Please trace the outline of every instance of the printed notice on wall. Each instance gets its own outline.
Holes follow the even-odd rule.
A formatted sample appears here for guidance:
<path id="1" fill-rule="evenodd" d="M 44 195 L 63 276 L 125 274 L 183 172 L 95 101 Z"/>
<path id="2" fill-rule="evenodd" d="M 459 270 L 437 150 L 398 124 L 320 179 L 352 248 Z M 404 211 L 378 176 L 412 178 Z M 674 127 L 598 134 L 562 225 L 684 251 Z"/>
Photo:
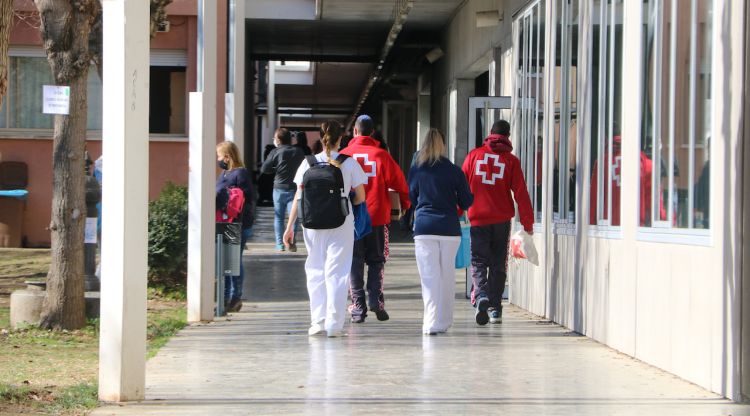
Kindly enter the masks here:
<path id="1" fill-rule="evenodd" d="M 97 244 L 97 217 L 87 217 L 85 222 L 84 239 L 84 244 Z"/>
<path id="2" fill-rule="evenodd" d="M 43 114 L 58 114 L 67 115 L 69 114 L 70 100 L 70 86 L 65 86 L 43 85 Z"/>

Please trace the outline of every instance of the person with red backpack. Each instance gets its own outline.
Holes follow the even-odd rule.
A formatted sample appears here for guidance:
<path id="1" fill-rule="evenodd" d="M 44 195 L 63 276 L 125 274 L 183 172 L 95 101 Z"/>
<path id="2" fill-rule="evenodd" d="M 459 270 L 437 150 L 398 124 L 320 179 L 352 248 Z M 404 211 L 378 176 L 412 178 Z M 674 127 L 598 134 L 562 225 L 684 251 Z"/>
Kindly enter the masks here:
<path id="1" fill-rule="evenodd" d="M 501 299 L 507 277 L 508 248 L 511 230 L 511 221 L 516 213 L 514 200 L 518 207 L 521 224 L 527 233 L 533 234 L 534 217 L 530 199 L 519 159 L 511 153 L 513 149 L 510 139 L 510 124 L 504 120 L 499 120 L 493 124 L 490 135 L 486 138 L 483 145 L 471 151 L 465 158 L 462 169 L 468 181 L 471 192 L 474 196 L 474 202 L 468 210 L 468 216 L 471 226 L 470 231 L 471 269 L 473 284 L 472 297 L 476 306 L 475 321 L 480 325 L 502 322 L 502 312 Z"/>
<path id="2" fill-rule="evenodd" d="M 238 221 L 242 223 L 242 230 L 240 247 L 244 247 L 247 239 L 251 232 L 254 219 L 253 212 L 253 190 L 250 176 L 241 159 L 238 148 L 233 142 L 225 141 L 217 145 L 216 150 L 218 167 L 223 170 L 217 179 L 216 190 L 217 222 L 234 222 Z M 228 312 L 238 312 L 242 307 L 242 294 L 244 279 L 244 267 L 240 261 L 240 274 L 236 276 L 226 276 L 225 285 L 224 301 Z"/>
<path id="3" fill-rule="evenodd" d="M 367 115 L 362 115 L 357 118 L 354 129 L 354 137 L 341 152 L 358 161 L 368 178 L 365 187 L 367 208 L 372 222 L 372 232 L 354 243 L 354 251 L 350 276 L 350 294 L 353 302 L 350 308 L 352 323 L 363 323 L 367 314 L 367 303 L 379 321 L 389 320 L 389 316 L 385 309 L 383 288 L 384 284 L 384 267 L 388 245 L 387 233 L 385 227 L 391 222 L 391 204 L 389 196 L 389 188 L 398 193 L 402 211 L 409 209 L 410 203 L 408 187 L 403 173 L 398 165 L 388 152 L 380 147 L 380 142 L 370 136 L 374 131 L 374 121 Z M 368 267 L 367 280 L 367 297 L 369 302 L 366 303 L 364 272 L 365 263 Z"/>

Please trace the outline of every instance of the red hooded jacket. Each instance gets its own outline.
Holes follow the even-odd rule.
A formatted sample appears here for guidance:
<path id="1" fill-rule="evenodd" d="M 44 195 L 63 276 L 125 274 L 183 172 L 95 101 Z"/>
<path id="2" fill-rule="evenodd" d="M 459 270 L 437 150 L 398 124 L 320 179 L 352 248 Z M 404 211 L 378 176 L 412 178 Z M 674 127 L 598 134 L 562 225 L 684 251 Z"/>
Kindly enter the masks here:
<path id="1" fill-rule="evenodd" d="M 511 153 L 512 145 L 507 136 L 492 134 L 485 139 L 484 145 L 471 151 L 464 161 L 462 169 L 467 178 L 471 191 L 474 195 L 474 202 L 467 212 L 472 227 L 500 223 L 510 221 L 515 215 L 515 208 L 514 199 L 518 206 L 521 224 L 527 232 L 532 232 L 534 220 L 531 203 L 519 159 Z"/>
<path id="2" fill-rule="evenodd" d="M 407 210 L 410 206 L 408 187 L 403 173 L 398 165 L 388 152 L 380 148 L 380 142 L 367 136 L 357 136 L 351 140 L 346 148 L 342 149 L 340 153 L 350 156 L 359 162 L 368 178 L 367 184 L 365 184 L 366 202 L 373 226 L 389 224 L 391 216 L 391 207 L 388 189 L 392 189 L 398 193 L 402 210 Z"/>

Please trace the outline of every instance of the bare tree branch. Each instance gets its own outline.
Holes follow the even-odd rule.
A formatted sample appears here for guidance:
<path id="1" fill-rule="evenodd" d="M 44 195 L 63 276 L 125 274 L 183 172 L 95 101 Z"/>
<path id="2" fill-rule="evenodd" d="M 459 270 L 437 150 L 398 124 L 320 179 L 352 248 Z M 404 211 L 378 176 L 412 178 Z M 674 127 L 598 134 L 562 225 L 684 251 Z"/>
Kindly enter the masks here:
<path id="1" fill-rule="evenodd" d="M 150 25 L 150 35 L 152 39 L 156 36 L 158 25 L 160 22 L 165 20 L 167 16 L 166 11 L 166 7 L 174 0 L 151 0 L 150 9 L 151 18 Z"/>
<path id="2" fill-rule="evenodd" d="M 91 55 L 91 60 L 96 66 L 99 77 L 102 79 L 103 50 L 102 52 L 103 38 L 102 16 L 100 12 L 97 16 L 92 27 L 89 39 L 89 51 Z M 167 18 L 166 7 L 174 0 L 150 0 L 150 37 L 154 39 L 159 23 Z"/>

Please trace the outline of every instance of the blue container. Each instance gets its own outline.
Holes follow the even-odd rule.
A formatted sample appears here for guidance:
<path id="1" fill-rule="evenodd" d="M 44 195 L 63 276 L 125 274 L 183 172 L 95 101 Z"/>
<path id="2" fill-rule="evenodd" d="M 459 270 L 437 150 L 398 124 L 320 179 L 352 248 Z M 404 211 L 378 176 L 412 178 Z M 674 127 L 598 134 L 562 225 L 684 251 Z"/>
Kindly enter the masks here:
<path id="1" fill-rule="evenodd" d="M 467 221 L 461 221 L 461 241 L 458 250 L 456 254 L 455 263 L 455 269 L 461 269 L 469 267 L 470 263 L 471 256 L 470 247 L 470 223 Z"/>

